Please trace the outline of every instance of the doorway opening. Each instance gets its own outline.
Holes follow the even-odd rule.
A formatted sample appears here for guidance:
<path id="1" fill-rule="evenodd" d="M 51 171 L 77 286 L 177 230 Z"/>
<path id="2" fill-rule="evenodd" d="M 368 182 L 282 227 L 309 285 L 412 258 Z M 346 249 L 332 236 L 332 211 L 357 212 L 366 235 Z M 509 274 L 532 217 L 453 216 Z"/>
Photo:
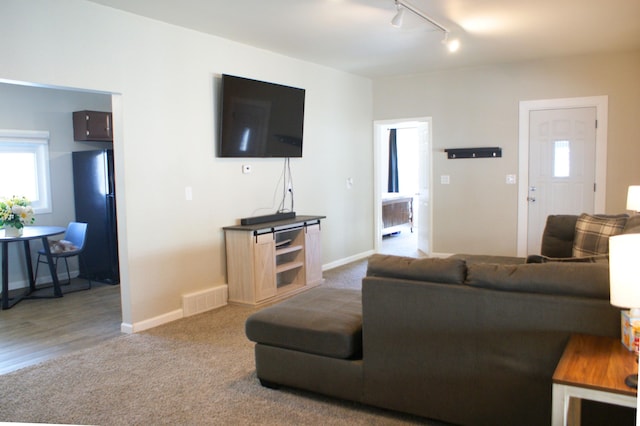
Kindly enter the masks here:
<path id="1" fill-rule="evenodd" d="M 430 154 L 431 118 L 411 118 L 407 119 L 376 121 L 374 125 L 374 192 L 375 251 L 380 253 L 419 257 L 428 255 L 430 246 L 431 207 L 429 203 L 431 158 Z"/>
<path id="2" fill-rule="evenodd" d="M 0 108 L 3 112 L 0 128 L 33 128 L 49 130 L 52 136 L 49 143 L 49 150 L 52 200 L 55 210 L 36 216 L 36 225 L 48 225 L 65 226 L 75 219 L 72 152 L 114 148 L 116 169 L 120 163 L 122 137 L 121 124 L 122 120 L 121 95 L 116 93 L 39 84 L 0 79 L 1 102 Z M 11 371 L 121 335 L 124 315 L 122 310 L 127 304 L 129 288 L 122 266 L 127 260 L 121 253 L 120 260 L 120 285 L 105 284 L 99 281 L 94 282 L 91 290 L 65 294 L 64 298 L 47 301 L 36 301 L 26 300 L 8 310 L 2 311 L 3 330 L 12 332 L 2 335 L 8 349 L 0 352 L 0 374 Z M 102 142 L 74 142 L 72 123 L 72 111 L 85 109 L 106 111 L 110 108 L 113 115 L 116 132 L 113 144 Z M 17 251 L 9 251 L 10 290 L 21 290 L 27 283 L 22 276 L 24 272 L 22 254 Z M 76 281 L 79 270 L 76 262 L 70 263 L 72 281 Z M 121 195 L 124 189 L 122 173 L 117 173 L 117 186 Z M 118 206 L 119 217 L 124 217 L 124 204 Z M 42 276 L 43 287 L 49 277 Z M 124 234 L 119 240 L 122 247 L 125 238 Z M 32 252 L 37 252 L 38 247 L 34 245 Z M 63 295 L 68 288 L 63 287 Z"/>

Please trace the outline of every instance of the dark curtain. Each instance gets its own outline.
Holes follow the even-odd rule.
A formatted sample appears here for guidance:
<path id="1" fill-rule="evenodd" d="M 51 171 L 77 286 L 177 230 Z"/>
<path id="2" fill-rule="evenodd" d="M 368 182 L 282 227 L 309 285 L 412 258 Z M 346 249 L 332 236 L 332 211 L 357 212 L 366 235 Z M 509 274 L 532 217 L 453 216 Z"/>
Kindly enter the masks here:
<path id="1" fill-rule="evenodd" d="M 389 136 L 389 159 L 388 182 L 388 192 L 399 192 L 398 166 L 397 147 L 397 129 L 390 129 Z"/>

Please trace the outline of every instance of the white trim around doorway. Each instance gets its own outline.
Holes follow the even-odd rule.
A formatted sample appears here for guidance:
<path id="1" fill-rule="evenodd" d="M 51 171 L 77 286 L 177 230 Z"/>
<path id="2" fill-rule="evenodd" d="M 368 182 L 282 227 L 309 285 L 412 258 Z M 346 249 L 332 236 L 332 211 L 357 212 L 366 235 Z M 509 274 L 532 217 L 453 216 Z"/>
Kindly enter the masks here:
<path id="1" fill-rule="evenodd" d="M 607 137 L 608 117 L 608 95 L 601 96 L 521 101 L 519 108 L 519 170 L 518 205 L 517 255 L 523 257 L 527 255 L 528 191 L 529 157 L 529 121 L 531 111 L 540 110 L 591 107 L 595 107 L 597 123 L 596 134 L 596 154 L 595 177 L 596 181 L 595 204 L 595 212 L 605 212 L 606 192 Z"/>
<path id="2" fill-rule="evenodd" d="M 429 149 L 430 153 L 428 161 L 429 174 L 431 174 L 432 168 L 431 164 L 432 160 L 431 150 L 432 144 L 432 117 L 418 117 L 414 118 L 379 120 L 374 121 L 374 153 L 373 157 L 374 163 L 374 195 L 373 200 L 374 222 L 374 252 L 379 252 L 382 245 L 382 212 L 380 207 L 382 203 L 382 199 L 381 176 L 385 171 L 386 164 L 383 164 L 383 159 L 381 153 L 383 141 L 382 135 L 384 131 L 390 127 L 415 127 L 422 123 L 427 123 L 429 127 Z M 429 203 L 429 209 L 428 218 L 429 222 L 428 229 L 432 230 L 432 203 Z M 432 247 L 432 232 L 428 232 L 429 236 L 428 246 L 430 252 Z M 431 183 L 432 181 L 431 176 L 429 176 L 429 193 L 432 193 Z"/>

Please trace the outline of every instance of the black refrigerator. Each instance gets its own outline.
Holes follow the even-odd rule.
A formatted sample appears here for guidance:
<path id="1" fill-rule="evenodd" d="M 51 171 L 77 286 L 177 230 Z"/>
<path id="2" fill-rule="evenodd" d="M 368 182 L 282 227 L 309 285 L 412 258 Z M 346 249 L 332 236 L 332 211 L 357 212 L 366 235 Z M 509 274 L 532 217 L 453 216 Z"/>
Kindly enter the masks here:
<path id="1" fill-rule="evenodd" d="M 88 223 L 84 252 L 80 256 L 80 277 L 110 284 L 119 284 L 119 273 L 114 172 L 113 150 L 109 149 L 73 152 L 73 172 L 76 221 Z"/>

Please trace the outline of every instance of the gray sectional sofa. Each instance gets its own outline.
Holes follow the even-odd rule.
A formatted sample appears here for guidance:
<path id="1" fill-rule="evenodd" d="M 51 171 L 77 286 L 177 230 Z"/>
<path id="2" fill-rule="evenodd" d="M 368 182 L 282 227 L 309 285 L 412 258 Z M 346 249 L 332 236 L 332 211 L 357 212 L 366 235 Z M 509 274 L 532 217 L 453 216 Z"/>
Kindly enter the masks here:
<path id="1" fill-rule="evenodd" d="M 246 322 L 246 335 L 255 342 L 256 374 L 264 386 L 287 386 L 460 425 L 547 425 L 551 418 L 552 374 L 571 333 L 582 333 L 620 338 L 620 310 L 609 304 L 608 262 L 553 262 L 546 255 L 543 263 L 527 263 L 521 258 L 460 255 L 445 259 L 431 258 L 420 259 L 375 254 L 370 258 L 361 291 L 320 287 L 253 314 Z"/>

